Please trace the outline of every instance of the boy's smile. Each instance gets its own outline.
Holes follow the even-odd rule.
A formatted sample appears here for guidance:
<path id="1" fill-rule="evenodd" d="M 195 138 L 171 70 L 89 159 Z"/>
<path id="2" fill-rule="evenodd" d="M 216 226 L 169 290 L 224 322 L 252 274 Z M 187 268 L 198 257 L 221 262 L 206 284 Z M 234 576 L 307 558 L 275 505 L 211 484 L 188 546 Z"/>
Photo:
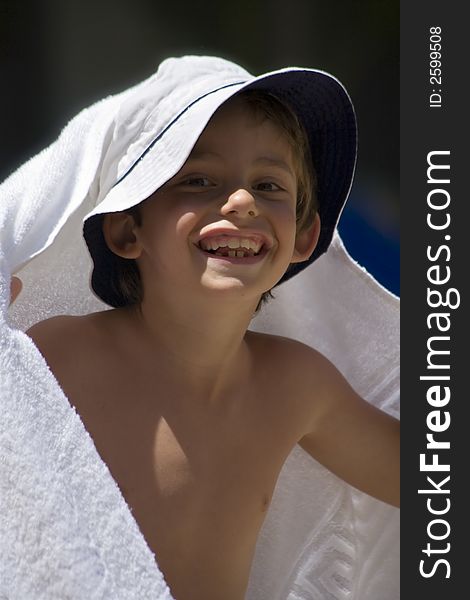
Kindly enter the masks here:
<path id="1" fill-rule="evenodd" d="M 201 238 L 197 245 L 203 252 L 208 254 L 211 258 L 227 260 L 236 264 L 236 262 L 250 264 L 255 263 L 262 259 L 272 246 L 272 241 L 266 235 L 247 229 L 232 229 L 210 228 Z"/>

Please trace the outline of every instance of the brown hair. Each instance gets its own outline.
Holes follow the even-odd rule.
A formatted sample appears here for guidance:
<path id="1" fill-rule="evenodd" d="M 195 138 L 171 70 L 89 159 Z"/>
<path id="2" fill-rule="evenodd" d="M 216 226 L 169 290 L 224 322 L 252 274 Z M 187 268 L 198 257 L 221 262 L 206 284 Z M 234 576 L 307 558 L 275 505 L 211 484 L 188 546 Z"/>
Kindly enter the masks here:
<path id="1" fill-rule="evenodd" d="M 240 92 L 227 102 L 234 100 L 241 101 L 258 117 L 262 120 L 268 119 L 279 127 L 292 149 L 294 165 L 297 177 L 297 195 L 296 222 L 297 232 L 301 232 L 307 229 L 313 222 L 318 206 L 316 190 L 316 176 L 306 132 L 296 115 L 290 107 L 272 94 L 258 90 L 252 90 L 248 89 Z M 126 259 L 116 256 L 118 276 L 112 283 L 118 294 L 127 299 L 127 305 L 138 304 L 143 300 L 143 293 L 140 275 L 136 261 L 132 259 Z M 139 210 L 139 204 L 122 212 L 133 215 L 137 225 L 141 225 L 141 214 Z M 264 302 L 273 297 L 270 290 L 263 293 L 255 311 L 258 311 Z"/>

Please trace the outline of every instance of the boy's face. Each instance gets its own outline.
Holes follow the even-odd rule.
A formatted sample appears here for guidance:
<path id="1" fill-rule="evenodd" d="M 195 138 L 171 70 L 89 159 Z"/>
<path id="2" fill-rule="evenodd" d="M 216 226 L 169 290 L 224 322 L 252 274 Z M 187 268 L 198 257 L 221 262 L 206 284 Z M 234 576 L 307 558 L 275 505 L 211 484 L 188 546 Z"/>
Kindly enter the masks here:
<path id="1" fill-rule="evenodd" d="M 291 149 L 277 125 L 255 116 L 246 106 L 235 100 L 222 107 L 212 118 L 204 130 L 186 162 L 178 173 L 141 205 L 142 225 L 135 228 L 139 267 L 145 294 L 160 286 L 190 293 L 199 290 L 257 298 L 264 292 L 272 288 L 282 276 L 291 262 L 304 259 L 296 249 L 296 214 L 297 180 Z"/>

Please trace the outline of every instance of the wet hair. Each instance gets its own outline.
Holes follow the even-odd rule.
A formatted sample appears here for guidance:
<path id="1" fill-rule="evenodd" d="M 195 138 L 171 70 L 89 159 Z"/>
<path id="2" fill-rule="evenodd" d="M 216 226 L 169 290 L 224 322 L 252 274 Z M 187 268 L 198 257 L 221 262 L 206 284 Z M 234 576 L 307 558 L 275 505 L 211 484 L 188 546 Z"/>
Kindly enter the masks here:
<path id="1" fill-rule="evenodd" d="M 316 176 L 306 132 L 293 110 L 285 103 L 272 94 L 258 90 L 247 89 L 240 92 L 223 104 L 221 108 L 234 101 L 240 102 L 248 108 L 261 122 L 267 119 L 275 124 L 291 147 L 294 167 L 296 171 L 297 185 L 296 228 L 298 233 L 306 230 L 312 225 L 318 208 Z M 117 271 L 118 275 L 111 283 L 116 292 L 127 301 L 127 305 L 140 304 L 143 298 L 143 291 L 139 269 L 134 259 L 125 259 L 115 255 Z M 132 216 L 139 227 L 142 223 L 142 217 L 139 209 L 140 204 L 122 212 Z M 268 299 L 273 297 L 271 290 L 263 293 L 257 306 L 256 313 Z"/>

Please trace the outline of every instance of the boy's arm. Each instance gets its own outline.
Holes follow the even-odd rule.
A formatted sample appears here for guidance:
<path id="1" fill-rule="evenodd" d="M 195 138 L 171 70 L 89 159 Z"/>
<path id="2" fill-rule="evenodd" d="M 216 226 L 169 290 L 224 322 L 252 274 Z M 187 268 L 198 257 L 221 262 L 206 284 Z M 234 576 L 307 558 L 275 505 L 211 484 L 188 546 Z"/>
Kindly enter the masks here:
<path id="1" fill-rule="evenodd" d="M 315 372 L 315 376 L 309 376 L 303 381 L 310 380 L 310 403 L 312 407 L 312 420 L 309 431 L 299 442 L 302 448 L 318 461 L 338 476 L 356 488 L 380 500 L 396 506 L 400 504 L 400 469 L 399 446 L 400 424 L 398 420 L 370 404 L 359 396 L 334 366 L 325 357 L 316 357 L 317 367 L 309 372 Z"/>

